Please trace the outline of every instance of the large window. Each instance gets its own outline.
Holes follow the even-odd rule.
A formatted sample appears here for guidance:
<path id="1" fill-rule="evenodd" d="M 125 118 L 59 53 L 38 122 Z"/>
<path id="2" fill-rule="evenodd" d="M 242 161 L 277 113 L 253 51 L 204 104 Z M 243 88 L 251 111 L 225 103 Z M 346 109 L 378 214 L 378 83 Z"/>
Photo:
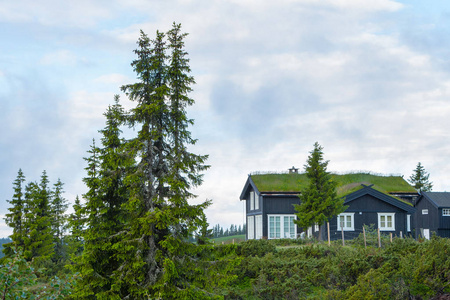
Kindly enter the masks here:
<path id="1" fill-rule="evenodd" d="M 255 238 L 254 223 L 254 216 L 248 216 L 247 219 L 247 238 L 249 239 L 253 239 Z"/>
<path id="2" fill-rule="evenodd" d="M 395 213 L 378 213 L 378 228 L 382 231 L 395 231 Z"/>
<path id="3" fill-rule="evenodd" d="M 262 215 L 256 215 L 255 218 L 255 239 L 261 239 L 262 237 Z"/>
<path id="4" fill-rule="evenodd" d="M 296 226 L 294 223 L 295 215 L 268 215 L 269 229 L 268 235 L 269 239 L 284 238 L 296 238 Z"/>
<path id="5" fill-rule="evenodd" d="M 350 231 L 354 231 L 354 213 L 342 213 L 337 216 L 337 229 L 339 230 Z"/>

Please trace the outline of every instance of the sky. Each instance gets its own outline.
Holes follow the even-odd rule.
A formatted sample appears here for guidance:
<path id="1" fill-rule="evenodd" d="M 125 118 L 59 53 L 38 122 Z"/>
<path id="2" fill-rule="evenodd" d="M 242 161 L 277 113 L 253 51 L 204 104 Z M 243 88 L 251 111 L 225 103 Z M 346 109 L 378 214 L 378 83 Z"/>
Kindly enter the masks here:
<path id="1" fill-rule="evenodd" d="M 184 42 L 196 83 L 190 96 L 197 102 L 187 112 L 196 122 L 190 129 L 198 143 L 190 150 L 197 154 L 208 154 L 211 167 L 204 175 L 204 184 L 194 190 L 198 203 L 210 198 L 213 204 L 206 210 L 208 223 L 226 226 L 244 223 L 244 209 L 239 197 L 248 175 L 253 172 L 283 172 L 294 166 L 302 170 L 315 141 L 322 145 L 329 171 L 342 173 L 360 171 L 410 176 L 419 161 L 429 173 L 435 191 L 450 191 L 450 5 L 446 0 L 414 1 L 366 0 L 165 0 L 88 0 L 70 1 L 48 0 L 0 1 L 0 238 L 12 233 L 3 220 L 13 193 L 13 182 L 21 168 L 28 181 L 38 181 L 44 169 L 53 185 L 59 178 L 64 184 L 64 196 L 71 205 L 76 196 L 87 192 L 81 179 L 86 176 L 84 159 L 93 139 L 100 139 L 98 131 L 105 126 L 104 111 L 118 93 L 125 108 L 135 105 L 121 93 L 120 86 L 138 81 L 130 64 L 135 59 L 134 50 L 141 29 L 153 39 L 157 30 L 167 32 L 174 22 L 181 23 L 183 32 L 190 33 Z"/>

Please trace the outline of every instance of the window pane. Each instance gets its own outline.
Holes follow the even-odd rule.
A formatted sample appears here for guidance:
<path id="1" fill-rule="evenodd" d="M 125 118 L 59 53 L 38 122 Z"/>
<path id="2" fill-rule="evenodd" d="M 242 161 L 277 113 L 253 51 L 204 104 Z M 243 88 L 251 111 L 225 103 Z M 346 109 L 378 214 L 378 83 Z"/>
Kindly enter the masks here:
<path id="1" fill-rule="evenodd" d="M 392 226 L 392 216 L 387 216 L 387 227 L 391 228 Z"/>
<path id="2" fill-rule="evenodd" d="M 351 225 L 351 216 L 347 216 L 347 223 L 346 227 L 349 228 L 353 227 Z"/>
<path id="3" fill-rule="evenodd" d="M 380 227 L 385 228 L 386 227 L 385 220 L 385 216 L 380 216 Z"/>
<path id="4" fill-rule="evenodd" d="M 281 233 L 280 228 L 280 218 L 281 217 L 277 216 L 275 218 L 275 236 L 276 238 L 280 238 Z"/>

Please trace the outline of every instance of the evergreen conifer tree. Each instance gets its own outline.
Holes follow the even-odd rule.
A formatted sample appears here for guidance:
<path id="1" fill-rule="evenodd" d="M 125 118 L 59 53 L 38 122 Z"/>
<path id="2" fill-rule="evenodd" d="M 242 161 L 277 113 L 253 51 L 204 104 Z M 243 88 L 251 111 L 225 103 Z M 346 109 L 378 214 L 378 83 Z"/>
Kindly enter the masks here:
<path id="1" fill-rule="evenodd" d="M 67 201 L 62 195 L 64 193 L 63 188 L 63 184 L 59 178 L 54 185 L 53 191 L 51 193 L 51 201 L 50 205 L 51 213 L 50 217 L 51 219 L 52 230 L 54 238 L 54 255 L 52 259 L 55 264 L 62 268 L 64 263 L 68 259 L 68 255 L 67 251 L 66 242 L 64 238 L 67 225 L 67 218 L 65 214 L 68 206 Z"/>
<path id="2" fill-rule="evenodd" d="M 115 105 L 109 106 L 105 114 L 106 120 L 106 127 L 99 131 L 102 135 L 102 148 L 98 149 L 94 144 L 90 149 L 91 157 L 87 159 L 88 163 L 88 176 L 85 181 L 89 188 L 86 198 L 87 226 L 85 230 L 80 229 L 82 225 L 81 218 L 82 211 L 78 209 L 73 229 L 77 232 L 83 231 L 84 243 L 84 250 L 81 256 L 75 259 L 76 265 L 72 268 L 81 273 L 81 279 L 77 288 L 76 295 L 81 298 L 93 296 L 107 298 L 113 298 L 118 295 L 126 294 L 128 292 L 121 290 L 115 290 L 114 283 L 114 272 L 119 269 L 125 258 L 121 260 L 118 255 L 117 244 L 122 238 L 122 234 L 127 220 L 125 216 L 126 212 L 122 206 L 128 199 L 127 187 L 124 182 L 125 172 L 133 163 L 132 157 L 124 154 L 123 141 L 120 137 L 121 132 L 120 127 L 123 121 L 124 112 L 122 107 L 119 103 L 119 97 L 115 95 Z"/>
<path id="3" fill-rule="evenodd" d="M 68 238 L 69 254 L 73 261 L 82 254 L 83 248 L 83 238 L 85 225 L 86 221 L 85 217 L 84 208 L 81 203 L 79 198 L 77 194 L 74 202 L 73 207 L 74 212 L 69 216 L 68 221 L 68 228 L 70 234 Z"/>
<path id="4" fill-rule="evenodd" d="M 26 206 L 25 197 L 23 189 L 24 189 L 25 177 L 21 169 L 19 169 L 17 177 L 13 184 L 14 193 L 12 199 L 6 201 L 12 206 L 8 208 L 9 212 L 6 216 L 5 220 L 7 225 L 13 229 L 13 234 L 9 237 L 12 239 L 12 243 L 4 244 L 4 252 L 11 256 L 14 250 L 10 248 L 20 247 L 24 247 L 24 238 L 26 231 L 24 227 L 25 219 L 25 214 Z"/>
<path id="5" fill-rule="evenodd" d="M 168 33 L 172 56 L 166 56 L 166 46 L 163 33 L 157 32 L 155 40 L 151 40 L 142 32 L 138 43 L 139 47 L 135 52 L 138 57 L 132 64 L 140 82 L 122 87 L 130 99 L 137 102 L 136 107 L 129 112 L 128 119 L 129 123 L 138 130 L 137 137 L 129 141 L 126 147 L 136 155 L 135 160 L 137 164 L 134 172 L 128 174 L 127 179 L 132 187 L 130 191 L 130 200 L 126 206 L 131 216 L 129 227 L 123 245 L 133 245 L 132 254 L 124 252 L 128 259 L 121 270 L 121 282 L 129 287 L 131 295 L 136 298 L 144 293 L 164 298 L 170 298 L 182 291 L 187 294 L 194 292 L 185 279 L 193 274 L 189 270 L 190 258 L 196 255 L 197 247 L 189 241 L 190 235 L 198 230 L 204 222 L 203 209 L 209 205 L 209 201 L 196 205 L 190 205 L 188 200 L 194 197 L 188 190 L 201 183 L 201 177 L 199 173 L 207 168 L 203 163 L 206 157 L 193 154 L 187 151 L 187 146 L 195 142 L 187 128 L 193 122 L 187 119 L 185 108 L 194 102 L 186 95 L 190 90 L 189 86 L 194 80 L 187 75 L 189 71 L 183 48 L 182 39 L 185 35 L 179 33 L 179 26 L 174 24 L 174 30 Z M 177 50 L 181 54 L 174 54 Z"/>
<path id="6" fill-rule="evenodd" d="M 328 161 L 324 161 L 323 156 L 323 147 L 316 142 L 313 149 L 310 153 L 305 168 L 306 175 L 309 180 L 309 185 L 300 193 L 300 205 L 294 205 L 297 212 L 296 214 L 297 218 L 294 222 L 305 229 L 314 225 L 319 225 L 319 240 L 322 239 L 322 224 L 345 210 L 344 200 L 337 197 L 336 190 L 336 184 L 332 179 L 327 170 Z"/>
<path id="7" fill-rule="evenodd" d="M 414 171 L 413 169 L 413 173 L 408 180 L 418 192 L 427 191 L 431 191 L 433 186 L 432 182 L 429 181 L 429 178 L 430 174 L 425 171 L 425 169 L 421 163 L 420 161 Z"/>
<path id="8" fill-rule="evenodd" d="M 47 263 L 54 256 L 54 248 L 51 219 L 52 215 L 50 203 L 51 192 L 49 188 L 49 181 L 45 170 L 42 172 L 40 183 L 32 182 L 27 185 L 25 194 L 27 206 L 26 221 L 25 226 L 27 229 L 27 236 L 24 240 L 24 255 L 27 260 L 34 259 L 36 263 Z"/>

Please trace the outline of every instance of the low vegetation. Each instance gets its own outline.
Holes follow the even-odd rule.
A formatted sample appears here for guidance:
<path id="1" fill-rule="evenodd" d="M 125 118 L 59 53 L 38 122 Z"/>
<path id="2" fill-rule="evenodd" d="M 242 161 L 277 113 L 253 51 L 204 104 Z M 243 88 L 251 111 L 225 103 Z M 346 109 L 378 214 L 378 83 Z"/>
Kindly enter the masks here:
<path id="1" fill-rule="evenodd" d="M 315 243 L 307 243 L 297 239 L 292 243 L 288 240 L 252 240 L 239 244 L 236 248 L 236 254 L 242 259 L 241 264 L 234 271 L 236 278 L 224 293 L 225 299 L 392 299 L 430 299 L 450 292 L 450 239 L 434 237 L 429 241 L 417 241 L 413 239 L 394 239 L 392 243 L 386 243 L 383 248 L 366 247 L 357 240 L 352 244 L 344 247 L 337 243 L 331 245 Z"/>

